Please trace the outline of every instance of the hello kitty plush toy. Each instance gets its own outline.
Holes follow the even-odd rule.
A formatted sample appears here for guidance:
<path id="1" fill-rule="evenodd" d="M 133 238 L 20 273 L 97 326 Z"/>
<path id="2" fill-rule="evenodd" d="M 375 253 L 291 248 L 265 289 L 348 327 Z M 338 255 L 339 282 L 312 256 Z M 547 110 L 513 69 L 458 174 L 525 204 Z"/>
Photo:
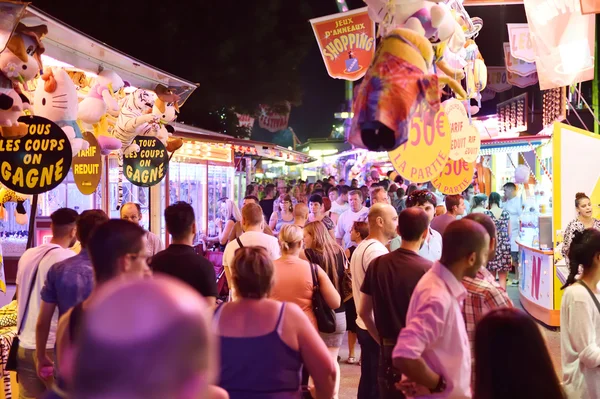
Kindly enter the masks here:
<path id="1" fill-rule="evenodd" d="M 33 107 L 35 115 L 46 118 L 54 122 L 63 129 L 71 144 L 73 157 L 80 151 L 89 147 L 89 143 L 84 140 L 79 126 L 76 121 L 78 108 L 78 98 L 75 85 L 65 70 L 58 68 L 48 68 L 40 78 L 34 93 L 34 103 Z"/>

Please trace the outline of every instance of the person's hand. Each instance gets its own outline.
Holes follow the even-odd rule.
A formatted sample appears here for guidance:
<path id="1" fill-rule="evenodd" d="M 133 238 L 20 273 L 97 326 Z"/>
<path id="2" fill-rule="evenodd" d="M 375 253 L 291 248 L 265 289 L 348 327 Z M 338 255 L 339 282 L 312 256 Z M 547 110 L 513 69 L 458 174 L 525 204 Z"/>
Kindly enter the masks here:
<path id="1" fill-rule="evenodd" d="M 430 395 L 431 393 L 430 389 L 422 385 L 416 383 L 403 376 L 403 379 L 395 384 L 395 387 L 403 393 L 407 397 L 417 397 L 426 395 Z"/>
<path id="2" fill-rule="evenodd" d="M 48 357 L 45 353 L 42 358 L 38 357 L 36 367 L 37 374 L 41 380 L 48 380 L 53 377 L 54 365 L 53 361 Z"/>

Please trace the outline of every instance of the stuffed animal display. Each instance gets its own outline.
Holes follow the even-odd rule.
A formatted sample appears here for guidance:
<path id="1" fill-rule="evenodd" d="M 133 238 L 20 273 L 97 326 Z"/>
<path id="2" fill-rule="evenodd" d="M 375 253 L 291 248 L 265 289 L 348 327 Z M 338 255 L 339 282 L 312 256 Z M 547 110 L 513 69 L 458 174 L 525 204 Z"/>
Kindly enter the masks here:
<path id="1" fill-rule="evenodd" d="M 6 215 L 5 204 L 8 202 L 13 202 L 17 203 L 15 210 L 15 219 L 18 224 L 23 225 L 28 224 L 28 219 L 26 210 L 24 206 L 24 202 L 30 198 L 25 195 L 17 193 L 16 192 L 5 187 L 1 187 L 0 190 L 0 219 L 6 219 Z"/>
<path id="2" fill-rule="evenodd" d="M 351 144 L 374 151 L 380 150 L 391 151 L 407 141 L 413 114 L 418 110 L 423 113 L 426 121 L 432 120 L 440 105 L 440 84 L 447 84 L 460 96 L 466 96 L 465 91 L 457 81 L 449 77 L 440 77 L 429 73 L 434 59 L 434 51 L 431 43 L 422 35 L 410 29 L 400 28 L 394 30 L 382 40 L 373 62 L 358 90 L 353 108 L 354 116 L 348 139 Z"/>
<path id="3" fill-rule="evenodd" d="M 46 118 L 54 122 L 63 129 L 70 142 L 73 156 L 76 156 L 80 150 L 89 148 L 89 143 L 83 139 L 81 129 L 77 123 L 78 101 L 77 91 L 75 85 L 65 70 L 60 68 L 48 68 L 39 79 L 34 95 L 34 103 L 33 107 L 35 115 Z"/>

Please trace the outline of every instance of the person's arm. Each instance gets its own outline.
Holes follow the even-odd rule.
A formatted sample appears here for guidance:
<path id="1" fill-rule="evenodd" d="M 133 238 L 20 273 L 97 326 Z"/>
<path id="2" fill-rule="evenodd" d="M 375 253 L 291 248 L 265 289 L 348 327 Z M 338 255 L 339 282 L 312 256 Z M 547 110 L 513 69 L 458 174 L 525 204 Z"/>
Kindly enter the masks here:
<path id="1" fill-rule="evenodd" d="M 330 217 L 335 225 L 337 226 L 337 225 L 339 218 L 339 214 L 334 212 L 330 212 Z"/>
<path id="2" fill-rule="evenodd" d="M 563 235 L 563 244 L 561 250 L 561 254 L 562 254 L 564 258 L 568 258 L 568 253 L 570 245 L 572 240 L 573 232 L 573 224 L 571 221 L 567 226 L 567 227 Z M 509 232 L 511 232 L 510 228 L 509 227 Z"/>
<path id="3" fill-rule="evenodd" d="M 349 247 L 348 249 L 345 249 L 345 255 L 347 259 L 350 259 L 351 255 Z"/>
<path id="4" fill-rule="evenodd" d="M 435 298 L 421 298 L 413 296 L 411 300 L 411 306 L 414 299 L 422 302 L 417 305 L 407 321 L 406 327 L 400 331 L 397 342 L 392 354 L 393 363 L 396 368 L 410 380 L 431 390 L 437 386 L 440 376 L 428 367 L 422 358 L 423 352 L 435 342 L 436 342 L 443 333 L 445 324 L 445 309 L 441 299 Z"/>
<path id="5" fill-rule="evenodd" d="M 597 310 L 594 305 L 582 300 L 575 300 L 569 307 L 569 317 L 565 326 L 561 326 L 561 330 L 564 330 L 569 337 L 569 340 L 572 344 L 575 351 L 579 354 L 578 358 L 584 366 L 590 369 L 596 368 L 600 366 L 600 348 L 596 342 L 596 337 L 598 333 L 595 329 L 593 318 L 594 314 Z M 586 291 L 585 296 L 589 295 Z"/>
<path id="6" fill-rule="evenodd" d="M 373 301 L 371 296 L 366 294 L 363 292 L 361 295 L 360 305 L 358 311 L 360 317 L 363 321 L 368 331 L 375 341 L 376 342 L 381 342 L 375 322 L 374 318 L 373 309 Z"/>
<path id="7" fill-rule="evenodd" d="M 271 215 L 269 223 L 269 226 L 273 232 L 275 230 L 278 216 L 276 212 L 274 211 Z"/>
<path id="8" fill-rule="evenodd" d="M 46 351 L 46 347 L 51 326 L 52 319 L 56 308 L 56 304 L 46 302 L 42 299 L 36 327 L 35 342 L 36 340 L 36 360 L 37 358 L 36 368 L 38 376 L 43 380 L 47 379 L 51 376 L 42 376 L 41 372 L 42 368 L 49 367 L 53 367 L 53 362 L 47 354 Z"/>
<path id="9" fill-rule="evenodd" d="M 341 297 L 339 293 L 333 284 L 328 276 L 322 268 L 317 265 L 318 279 L 320 287 L 320 290 L 324 300 L 331 309 L 338 309 L 341 305 Z"/>
<path id="10" fill-rule="evenodd" d="M 324 342 L 320 337 L 317 331 L 304 313 L 296 306 L 288 306 L 286 309 L 286 314 L 292 315 L 293 325 L 297 326 L 297 333 L 299 349 L 303 362 L 312 378 L 314 383 L 315 390 L 313 397 L 317 399 L 331 399 L 333 396 L 337 374 L 335 365 Z"/>
<path id="11" fill-rule="evenodd" d="M 233 229 L 234 224 L 233 220 L 228 220 L 222 233 L 219 237 L 221 237 L 219 241 L 221 245 L 226 245 L 228 241 L 230 235 Z"/>
<path id="12" fill-rule="evenodd" d="M 236 239 L 237 238 L 236 229 L 237 231 L 237 226 L 239 222 L 237 222 L 233 227 L 231 230 L 230 234 L 228 235 L 227 242 L 228 243 Z"/>
<path id="13" fill-rule="evenodd" d="M 344 247 L 343 244 L 343 240 L 345 232 L 344 233 L 343 223 L 343 219 L 342 221 L 338 221 L 338 224 L 336 225 L 335 232 L 335 237 L 336 241 L 340 246 Z"/>

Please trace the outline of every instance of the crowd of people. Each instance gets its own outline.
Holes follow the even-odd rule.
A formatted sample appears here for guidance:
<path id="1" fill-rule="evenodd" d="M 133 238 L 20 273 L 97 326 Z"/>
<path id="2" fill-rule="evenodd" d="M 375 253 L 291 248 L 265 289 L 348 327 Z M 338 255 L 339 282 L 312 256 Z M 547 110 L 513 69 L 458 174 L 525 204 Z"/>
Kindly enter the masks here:
<path id="1" fill-rule="evenodd" d="M 360 365 L 359 399 L 420 397 L 429 398 L 525 399 L 600 398 L 600 339 L 600 306 L 596 287 L 600 279 L 600 232 L 585 224 L 571 235 L 567 252 L 571 269 L 561 311 L 563 384 L 559 382 L 539 327 L 529 316 L 514 308 L 506 292 L 506 276 L 515 258 L 511 240 L 519 214 L 514 183 L 505 184 L 505 200 L 493 192 L 488 199 L 470 189 L 462 195 L 442 197 L 426 188 L 369 176 L 367 190 L 330 179 L 312 184 L 249 186 L 241 210 L 231 200 L 224 200 L 225 215 L 215 245 L 223 245 L 223 266 L 231 291 L 227 300 L 220 301 L 214 265 L 194 248 L 198 234 L 193 207 L 183 201 L 171 205 L 163 212 L 171 243 L 165 250 L 159 238 L 140 227 L 141 212 L 137 204 L 125 204 L 120 219 L 110 219 L 101 209 L 78 212 L 63 207 L 51 215 L 52 241 L 26 251 L 19 261 L 17 280 L 18 319 L 17 368 L 21 398 L 207 398 L 282 399 L 306 397 L 326 399 L 339 398 L 340 361 Z M 349 358 L 338 358 L 347 333 Z M 507 370 L 516 370 L 507 384 Z M 446 210 L 438 212 L 442 200 Z"/>

